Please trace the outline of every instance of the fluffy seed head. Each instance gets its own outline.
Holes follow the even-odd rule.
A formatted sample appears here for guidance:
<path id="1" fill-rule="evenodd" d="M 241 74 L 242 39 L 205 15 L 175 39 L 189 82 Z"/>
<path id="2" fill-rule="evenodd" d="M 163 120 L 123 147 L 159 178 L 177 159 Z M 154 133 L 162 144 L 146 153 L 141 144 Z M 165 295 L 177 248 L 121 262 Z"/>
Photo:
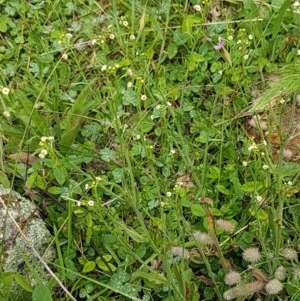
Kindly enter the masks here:
<path id="1" fill-rule="evenodd" d="M 282 256 L 289 260 L 297 260 L 298 258 L 297 251 L 292 248 L 286 248 L 282 250 Z"/>
<path id="2" fill-rule="evenodd" d="M 275 278 L 280 281 L 284 281 L 286 279 L 287 275 L 287 273 L 286 268 L 285 268 L 282 266 L 281 266 L 277 268 L 274 275 Z"/>
<path id="3" fill-rule="evenodd" d="M 213 240 L 207 233 L 199 232 L 201 231 L 197 231 L 193 233 L 193 236 L 196 241 L 201 244 L 207 245 L 211 245 L 213 244 Z"/>
<path id="4" fill-rule="evenodd" d="M 241 280 L 241 276 L 238 272 L 234 271 L 232 271 L 227 274 L 226 275 L 224 279 L 225 284 L 230 286 L 233 285 L 238 284 Z"/>
<path id="5" fill-rule="evenodd" d="M 232 300 L 240 296 L 241 292 L 241 288 L 239 287 L 236 287 L 232 288 L 224 292 L 223 296 L 225 300 Z"/>
<path id="6" fill-rule="evenodd" d="M 255 281 L 250 283 L 249 283 L 243 286 L 243 290 L 242 291 L 241 296 L 247 296 L 251 295 L 260 291 L 264 288 L 264 283 L 263 283 L 259 281 Z"/>
<path id="7" fill-rule="evenodd" d="M 233 233 L 235 229 L 235 225 L 234 225 L 231 223 L 225 220 L 221 219 L 217 219 L 216 222 L 217 225 L 221 228 L 227 232 L 232 233 Z"/>
<path id="8" fill-rule="evenodd" d="M 273 279 L 271 280 L 266 284 L 265 288 L 266 292 L 270 295 L 275 295 L 279 293 L 283 288 L 283 284 L 278 280 L 277 279 Z"/>
<path id="9" fill-rule="evenodd" d="M 250 263 L 254 263 L 260 260 L 261 256 L 259 252 L 258 248 L 249 248 L 245 250 L 242 255 L 244 260 Z"/>
<path id="10" fill-rule="evenodd" d="M 180 257 L 184 259 L 188 259 L 190 255 L 188 250 L 180 246 L 176 246 L 172 247 L 171 251 L 174 256 Z"/>
<path id="11" fill-rule="evenodd" d="M 299 279 L 300 279 L 300 268 L 294 268 L 293 271 L 294 278 Z"/>

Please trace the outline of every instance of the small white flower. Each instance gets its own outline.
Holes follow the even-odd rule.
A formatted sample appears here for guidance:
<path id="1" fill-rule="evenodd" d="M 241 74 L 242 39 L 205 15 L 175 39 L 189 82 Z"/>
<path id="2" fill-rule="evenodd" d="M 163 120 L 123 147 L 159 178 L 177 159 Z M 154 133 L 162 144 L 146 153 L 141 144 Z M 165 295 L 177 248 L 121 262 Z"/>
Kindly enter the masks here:
<path id="1" fill-rule="evenodd" d="M 148 97 L 144 94 L 142 95 L 141 96 L 141 100 L 145 101 L 147 98 Z"/>
<path id="2" fill-rule="evenodd" d="M 265 164 L 261 167 L 265 170 L 266 170 L 270 167 L 269 166 Z"/>
<path id="3" fill-rule="evenodd" d="M 263 140 L 263 143 L 266 147 L 267 145 L 267 144 L 266 140 Z"/>
<path id="4" fill-rule="evenodd" d="M 127 75 L 131 77 L 133 76 L 133 70 L 129 68 L 128 68 L 126 72 L 126 76 Z"/>
<path id="5" fill-rule="evenodd" d="M 285 101 L 282 97 L 279 102 L 281 103 L 279 104 L 284 104 L 285 102 Z"/>
<path id="6" fill-rule="evenodd" d="M 45 157 L 48 153 L 49 152 L 45 149 L 42 149 L 40 152 L 41 155 Z"/>
<path id="7" fill-rule="evenodd" d="M 97 40 L 96 39 L 92 39 L 90 43 L 91 43 L 92 46 L 96 44 Z"/>
<path id="8" fill-rule="evenodd" d="M 228 40 L 231 41 L 233 40 L 233 36 L 231 34 L 229 37 L 228 35 Z"/>
<path id="9" fill-rule="evenodd" d="M 49 141 L 54 141 L 55 137 L 54 139 L 54 136 L 50 136 L 48 137 L 47 137 Z"/>
<path id="10" fill-rule="evenodd" d="M 81 201 L 77 201 L 77 206 L 80 207 L 81 205 Z"/>
<path id="11" fill-rule="evenodd" d="M 170 192 L 166 192 L 166 196 L 169 197 L 173 196 L 172 195 L 172 193 Z"/>
<path id="12" fill-rule="evenodd" d="M 120 65 L 116 63 L 115 65 L 115 69 L 116 67 L 117 69 L 121 66 Z"/>
<path id="13" fill-rule="evenodd" d="M 91 207 L 94 206 L 94 201 L 93 200 L 89 200 L 87 204 L 89 204 L 87 205 Z"/>
<path id="14" fill-rule="evenodd" d="M 241 42 L 243 41 L 239 40 L 238 39 L 237 44 L 241 44 Z"/>
<path id="15" fill-rule="evenodd" d="M 139 140 L 141 137 L 142 136 L 138 134 L 135 136 L 135 140 Z"/>
<path id="16" fill-rule="evenodd" d="M 245 161 L 243 161 L 242 164 L 244 167 L 248 166 L 248 163 Z"/>
<path id="17" fill-rule="evenodd" d="M 160 110 L 161 106 L 162 105 L 157 105 L 156 108 L 158 110 Z"/>
<path id="18" fill-rule="evenodd" d="M 7 87 L 3 87 L 1 91 L 3 93 L 1 94 L 8 95 L 10 93 L 10 89 Z"/>
<path id="19" fill-rule="evenodd" d="M 293 7 L 296 8 L 300 6 L 300 2 L 298 1 L 296 1 L 293 3 Z"/>
<path id="20" fill-rule="evenodd" d="M 258 203 L 260 203 L 264 200 L 263 199 L 262 197 L 258 195 L 257 197 L 256 195 L 256 199 Z"/>
<path id="21" fill-rule="evenodd" d="M 3 116 L 7 118 L 11 117 L 10 116 L 10 112 L 8 110 L 4 110 L 6 111 L 3 111 Z"/>
<path id="22" fill-rule="evenodd" d="M 71 33 L 67 33 L 66 36 L 66 38 L 70 40 L 73 36 Z"/>
<path id="23" fill-rule="evenodd" d="M 99 182 L 100 181 L 103 179 L 99 176 L 97 176 L 96 175 L 95 180 Z"/>
<path id="24" fill-rule="evenodd" d="M 257 146 L 255 142 L 254 142 L 248 147 L 248 151 L 250 151 L 258 148 L 257 147 Z"/>
<path id="25" fill-rule="evenodd" d="M 63 53 L 62 56 L 63 61 L 64 60 L 68 60 L 68 54 L 67 53 Z"/>
<path id="26" fill-rule="evenodd" d="M 195 10 L 199 12 L 202 10 L 200 5 L 198 4 L 197 4 L 193 6 L 194 10 Z"/>
<path id="27" fill-rule="evenodd" d="M 127 88 L 131 88 L 133 85 L 133 83 L 132 82 L 128 82 L 127 84 Z"/>
<path id="28" fill-rule="evenodd" d="M 176 150 L 172 149 L 170 151 L 170 155 L 174 155 L 176 152 Z"/>
<path id="29" fill-rule="evenodd" d="M 244 58 L 246 61 L 249 57 L 249 55 L 247 54 L 246 55 L 245 53 Z"/>
<path id="30" fill-rule="evenodd" d="M 40 152 L 38 156 L 40 159 L 44 159 L 46 157 L 42 154 Z"/>
<path id="31" fill-rule="evenodd" d="M 249 40 L 252 40 L 253 39 L 253 35 L 251 34 L 248 36 Z"/>
<path id="32" fill-rule="evenodd" d="M 168 101 L 167 104 L 170 108 L 172 105 L 172 103 Z"/>
<path id="33" fill-rule="evenodd" d="M 152 120 L 154 120 L 155 116 L 154 118 L 154 115 L 151 115 L 150 118 Z"/>
<path id="34" fill-rule="evenodd" d="M 294 185 L 293 184 L 292 181 L 288 181 L 287 185 L 288 184 L 290 186 Z"/>
<path id="35" fill-rule="evenodd" d="M 40 140 L 42 141 L 40 142 L 45 142 L 48 138 L 49 137 L 43 136 L 42 136 Z"/>
<path id="36" fill-rule="evenodd" d="M 129 37 L 130 40 L 135 40 L 136 36 L 135 38 L 135 35 L 131 34 Z"/>
<path id="37" fill-rule="evenodd" d="M 114 34 L 110 34 L 109 37 L 111 40 L 114 40 L 115 36 Z"/>
<path id="38" fill-rule="evenodd" d="M 85 190 L 88 190 L 90 188 L 89 185 L 90 184 L 85 184 Z"/>
<path id="39" fill-rule="evenodd" d="M 123 23 L 123 26 L 127 27 L 129 25 L 128 21 L 123 21 L 122 25 Z"/>
<path id="40" fill-rule="evenodd" d="M 101 68 L 101 70 L 102 72 L 107 70 L 107 65 L 103 65 Z"/>

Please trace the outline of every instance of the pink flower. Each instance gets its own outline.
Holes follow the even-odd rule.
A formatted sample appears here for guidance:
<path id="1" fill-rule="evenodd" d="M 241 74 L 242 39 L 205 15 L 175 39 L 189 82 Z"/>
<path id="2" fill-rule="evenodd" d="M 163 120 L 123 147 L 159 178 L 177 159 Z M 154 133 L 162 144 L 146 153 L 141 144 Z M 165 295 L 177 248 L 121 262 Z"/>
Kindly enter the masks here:
<path id="1" fill-rule="evenodd" d="M 219 50 L 224 46 L 225 42 L 224 40 L 220 39 L 217 44 L 213 46 L 215 50 Z"/>

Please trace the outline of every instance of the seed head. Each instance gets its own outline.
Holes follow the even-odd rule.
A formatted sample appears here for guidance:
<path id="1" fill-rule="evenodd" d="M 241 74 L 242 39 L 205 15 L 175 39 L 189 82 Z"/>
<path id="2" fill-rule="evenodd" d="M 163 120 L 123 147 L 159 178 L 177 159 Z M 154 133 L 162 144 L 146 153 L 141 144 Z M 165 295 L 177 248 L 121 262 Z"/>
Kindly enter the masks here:
<path id="1" fill-rule="evenodd" d="M 278 280 L 277 279 L 273 279 L 271 280 L 266 284 L 265 288 L 266 292 L 270 295 L 275 295 L 279 293 L 283 288 L 283 284 Z"/>
<path id="2" fill-rule="evenodd" d="M 196 241 L 201 244 L 208 245 L 213 245 L 213 240 L 207 233 L 199 232 L 201 231 L 197 231 L 193 233 L 193 236 Z"/>
<path id="3" fill-rule="evenodd" d="M 244 260 L 250 263 L 254 263 L 260 260 L 261 256 L 259 252 L 258 248 L 249 248 L 245 250 L 242 255 Z"/>
<path id="4" fill-rule="evenodd" d="M 222 219 L 218 219 L 217 221 L 216 219 L 216 224 L 221 228 L 227 232 L 232 233 L 233 233 L 235 229 L 235 225 L 234 225 L 231 223 L 227 221 Z"/>
<path id="5" fill-rule="evenodd" d="M 278 280 L 280 281 L 284 281 L 286 279 L 287 275 L 287 273 L 286 268 L 285 268 L 282 266 L 281 266 L 276 269 L 274 277 Z"/>
<path id="6" fill-rule="evenodd" d="M 233 288 L 232 288 L 224 292 L 223 296 L 225 300 L 231 300 L 236 298 L 240 296 L 241 292 L 241 288 L 239 287 L 235 287 Z"/>
<path id="7" fill-rule="evenodd" d="M 184 259 L 188 259 L 190 255 L 188 250 L 180 246 L 176 246 L 171 248 L 173 249 L 171 250 L 173 255 Z"/>
<path id="8" fill-rule="evenodd" d="M 232 271 L 227 274 L 226 275 L 224 279 L 225 284 L 231 286 L 237 284 L 241 281 L 241 275 L 239 273 L 235 271 Z"/>
<path id="9" fill-rule="evenodd" d="M 297 251 L 292 248 L 286 248 L 282 250 L 282 256 L 289 260 L 297 260 L 298 258 L 298 256 Z"/>

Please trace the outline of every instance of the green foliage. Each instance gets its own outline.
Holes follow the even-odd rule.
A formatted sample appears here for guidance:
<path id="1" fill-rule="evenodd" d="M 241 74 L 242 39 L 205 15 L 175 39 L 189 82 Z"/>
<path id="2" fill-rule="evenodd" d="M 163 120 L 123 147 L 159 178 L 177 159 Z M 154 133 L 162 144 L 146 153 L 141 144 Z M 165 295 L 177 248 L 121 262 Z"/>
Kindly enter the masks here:
<path id="1" fill-rule="evenodd" d="M 299 246 L 299 184 L 299 163 L 276 161 L 276 156 L 283 158 L 284 142 L 275 156 L 270 141 L 255 141 L 248 132 L 248 118 L 270 111 L 270 101 L 284 98 L 295 110 L 299 88 L 299 7 L 296 1 L 201 1 L 101 1 L 1 1 L 0 23 L 0 112 L 3 116 L 0 121 L 0 183 L 26 193 L 39 205 L 47 223 L 55 235 L 57 258 L 50 265 L 63 284 L 52 282 L 31 286 L 23 275 L 0 270 L 1 299 L 9 300 L 14 283 L 21 289 L 24 300 L 72 300 L 62 291 L 62 285 L 78 300 L 165 300 L 221 300 L 230 287 L 223 279 L 230 269 L 242 272 L 245 285 L 257 279 L 243 257 L 243 251 L 250 247 L 259 247 L 262 259 L 251 266 L 263 270 L 269 279 L 273 279 L 277 268 L 282 265 L 288 269 L 286 284 L 278 296 L 268 295 L 269 300 L 297 299 L 300 276 L 294 277 L 293 263 L 281 255 L 286 246 Z M 243 299 L 266 297 L 265 288 L 238 296 Z M 222 221 L 230 222 L 232 231 L 222 227 Z M 275 72 L 281 80 L 268 83 Z M 30 154 L 31 161 L 25 159 L 24 154 Z M 270 263 L 268 257 L 271 252 L 274 257 Z"/>

